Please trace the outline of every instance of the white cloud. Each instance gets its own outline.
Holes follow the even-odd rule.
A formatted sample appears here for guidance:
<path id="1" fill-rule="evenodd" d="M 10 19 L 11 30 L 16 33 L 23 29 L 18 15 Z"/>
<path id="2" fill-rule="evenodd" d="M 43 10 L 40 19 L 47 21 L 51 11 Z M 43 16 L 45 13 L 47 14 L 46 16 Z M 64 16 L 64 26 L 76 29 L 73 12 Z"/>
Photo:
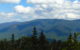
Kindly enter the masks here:
<path id="1" fill-rule="evenodd" d="M 79 20 L 80 16 L 80 15 L 73 13 L 67 13 L 67 18 L 76 19 L 76 16 Z"/>
<path id="2" fill-rule="evenodd" d="M 5 20 L 14 21 L 25 21 L 28 20 L 26 21 L 37 19 L 64 19 L 71 20 L 76 19 L 80 19 L 80 5 L 78 1 L 71 2 L 69 1 L 59 0 L 61 1 L 57 0 L 43 0 L 45 1 L 41 0 L 40 1 L 38 0 L 27 0 L 28 3 L 32 3 L 34 6 L 35 7 L 31 7 L 27 6 L 27 7 L 20 5 L 16 5 L 14 8 L 16 12 L 14 13 L 0 13 L 0 16 L 3 16 L 1 18 L 5 17 Z"/>
<path id="3" fill-rule="evenodd" d="M 7 16 L 10 17 L 15 16 L 15 14 L 13 13 L 7 13 Z"/>
<path id="4" fill-rule="evenodd" d="M 5 17 L 12 17 L 16 15 L 12 12 L 7 13 L 3 12 L 0 12 L 0 16 Z"/>
<path id="5" fill-rule="evenodd" d="M 16 14 L 12 12 L 0 12 L 0 20 L 1 22 L 0 23 L 7 22 L 16 21 L 17 20 L 18 21 L 16 17 L 15 19 Z"/>
<path id="6" fill-rule="evenodd" d="M 30 3 L 35 5 L 35 10 L 34 8 L 35 11 L 34 16 L 37 18 L 51 18 L 64 19 L 80 19 L 80 2 L 77 0 L 73 1 L 73 2 L 69 0 L 27 0 L 27 3 Z"/>
<path id="7" fill-rule="evenodd" d="M 21 13 L 28 13 L 33 11 L 34 10 L 30 7 L 25 7 L 21 5 L 18 5 L 14 8 L 16 12 Z"/>
<path id="8" fill-rule="evenodd" d="M 41 3 L 46 3 L 44 4 L 52 3 L 56 3 L 61 4 L 65 1 L 63 0 L 27 0 L 27 3 L 35 3 L 33 4 L 38 3 L 38 4 Z"/>
<path id="9" fill-rule="evenodd" d="M 66 1 L 62 0 L 26 0 L 28 1 L 26 2 L 34 5 L 34 7 L 29 6 L 31 7 L 27 6 L 26 7 L 22 5 L 17 5 L 14 7 L 15 11 L 14 13 L 12 12 L 7 13 L 3 12 L 0 12 L 0 22 L 1 20 L 8 21 L 24 21 L 28 20 L 26 21 L 37 19 L 64 19 L 71 20 L 76 19 L 80 19 L 80 2 L 76 0 L 73 2 L 65 0 Z M 0 0 L 0 3 L 20 3 L 20 0 L 7 0 L 3 1 L 5 0 Z"/>
<path id="10" fill-rule="evenodd" d="M 0 3 L 20 3 L 21 0 L 0 0 Z"/>

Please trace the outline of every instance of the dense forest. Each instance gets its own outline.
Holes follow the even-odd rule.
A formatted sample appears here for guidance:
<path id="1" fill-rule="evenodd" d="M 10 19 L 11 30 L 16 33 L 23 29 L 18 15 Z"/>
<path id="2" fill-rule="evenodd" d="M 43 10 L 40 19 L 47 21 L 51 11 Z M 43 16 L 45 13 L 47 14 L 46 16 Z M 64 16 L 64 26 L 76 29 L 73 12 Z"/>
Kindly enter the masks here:
<path id="1" fill-rule="evenodd" d="M 10 40 L 4 39 L 5 40 L 0 40 L 0 50 L 80 50 L 80 42 L 79 42 L 77 37 L 77 33 L 72 34 L 71 32 L 69 36 L 68 36 L 66 41 L 63 41 L 54 39 L 51 41 L 47 40 L 46 35 L 45 37 L 44 32 L 42 29 L 39 36 L 36 35 L 38 35 L 36 27 L 33 28 L 32 36 L 31 37 L 27 37 L 26 35 L 26 37 L 24 36 L 18 39 L 15 39 L 15 34 L 13 34 L 11 35 L 11 39 Z M 5 36 L 6 36 L 6 35 L 5 34 Z"/>

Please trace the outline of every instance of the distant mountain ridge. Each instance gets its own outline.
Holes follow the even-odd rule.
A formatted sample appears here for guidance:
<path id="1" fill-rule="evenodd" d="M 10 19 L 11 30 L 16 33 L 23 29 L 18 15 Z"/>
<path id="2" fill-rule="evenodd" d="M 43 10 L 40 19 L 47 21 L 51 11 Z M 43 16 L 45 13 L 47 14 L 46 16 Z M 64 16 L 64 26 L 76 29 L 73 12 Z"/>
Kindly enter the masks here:
<path id="1" fill-rule="evenodd" d="M 66 39 L 70 32 L 80 32 L 80 20 L 69 20 L 55 19 L 36 19 L 38 20 L 34 20 L 26 22 L 16 22 L 4 23 L 0 24 L 0 39 L 9 38 L 10 38 L 12 33 L 13 33 L 17 36 L 14 37 L 18 38 L 25 35 L 26 36 L 31 36 L 32 32 L 34 26 L 36 26 L 38 33 L 38 35 L 40 31 L 43 30 L 44 30 L 44 32 L 47 38 L 56 39 L 62 39 L 62 40 Z"/>

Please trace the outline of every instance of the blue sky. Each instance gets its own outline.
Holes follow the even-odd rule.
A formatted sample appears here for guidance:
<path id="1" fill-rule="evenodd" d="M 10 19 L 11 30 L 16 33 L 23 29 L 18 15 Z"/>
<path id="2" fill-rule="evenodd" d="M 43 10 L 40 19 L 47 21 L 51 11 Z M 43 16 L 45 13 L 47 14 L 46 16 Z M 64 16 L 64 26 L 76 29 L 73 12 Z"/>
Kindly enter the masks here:
<path id="1" fill-rule="evenodd" d="M 0 0 L 0 20 L 1 22 L 0 23 L 7 22 L 18 21 L 22 22 L 25 21 L 29 21 L 37 19 L 60 19 L 71 20 L 80 19 L 80 0 Z"/>
<path id="2" fill-rule="evenodd" d="M 13 12 L 15 10 L 13 8 L 17 5 L 22 5 L 26 7 L 27 6 L 31 6 L 32 8 L 33 4 L 30 4 L 26 3 L 26 0 L 20 0 L 22 1 L 18 4 L 10 3 L 0 3 L 0 12 Z"/>

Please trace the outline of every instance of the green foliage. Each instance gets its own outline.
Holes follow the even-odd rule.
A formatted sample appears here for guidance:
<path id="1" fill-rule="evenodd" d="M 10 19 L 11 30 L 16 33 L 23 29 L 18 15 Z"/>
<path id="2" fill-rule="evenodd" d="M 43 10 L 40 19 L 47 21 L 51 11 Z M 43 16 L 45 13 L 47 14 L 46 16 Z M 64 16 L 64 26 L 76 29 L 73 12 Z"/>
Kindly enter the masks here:
<path id="1" fill-rule="evenodd" d="M 37 50 L 38 48 L 38 44 L 37 33 L 36 27 L 34 27 L 33 30 L 32 39 L 32 43 L 31 50 Z"/>
<path id="2" fill-rule="evenodd" d="M 33 29 L 32 35 L 33 36 L 29 37 L 24 36 L 16 40 L 15 38 L 15 34 L 12 34 L 11 36 L 11 40 L 3 39 L 5 40 L 0 40 L 0 50 L 80 50 L 80 43 L 77 39 L 78 36 L 77 35 L 79 34 L 75 33 L 73 34 L 75 35 L 70 34 L 67 39 L 66 41 L 57 40 L 55 39 L 51 42 L 48 41 L 43 31 L 41 31 L 39 37 L 37 37 L 38 33 L 37 35 L 37 30 L 35 26 Z"/>
<path id="3" fill-rule="evenodd" d="M 48 41 L 47 41 L 43 31 L 41 31 L 39 39 L 39 50 L 48 50 L 49 49 L 48 46 Z"/>

